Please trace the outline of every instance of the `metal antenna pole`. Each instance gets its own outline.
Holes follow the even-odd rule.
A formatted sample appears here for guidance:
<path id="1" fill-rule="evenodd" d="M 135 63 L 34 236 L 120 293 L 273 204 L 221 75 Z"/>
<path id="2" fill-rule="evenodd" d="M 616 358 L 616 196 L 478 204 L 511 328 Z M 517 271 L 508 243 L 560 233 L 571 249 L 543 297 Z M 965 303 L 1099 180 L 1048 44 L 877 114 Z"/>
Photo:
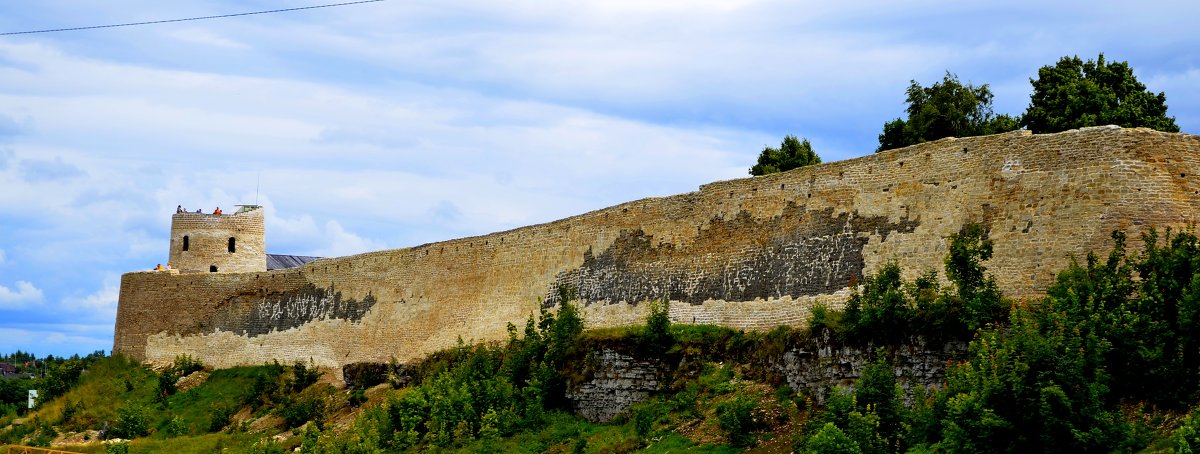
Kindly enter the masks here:
<path id="1" fill-rule="evenodd" d="M 258 199 L 259 191 L 261 183 L 261 172 L 259 172 L 257 176 L 256 183 L 256 190 L 255 205 L 258 205 Z"/>

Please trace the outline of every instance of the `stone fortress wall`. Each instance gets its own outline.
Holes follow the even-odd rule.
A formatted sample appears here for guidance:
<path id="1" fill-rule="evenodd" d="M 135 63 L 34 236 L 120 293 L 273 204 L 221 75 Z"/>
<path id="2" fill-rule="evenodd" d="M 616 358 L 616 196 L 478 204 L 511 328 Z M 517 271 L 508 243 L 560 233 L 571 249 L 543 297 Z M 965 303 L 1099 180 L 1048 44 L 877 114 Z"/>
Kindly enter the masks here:
<path id="1" fill-rule="evenodd" d="M 948 236 L 970 221 L 984 224 L 996 249 L 987 265 L 1007 294 L 1019 298 L 1037 297 L 1070 261 L 1093 251 L 1107 252 L 1111 230 L 1123 228 L 1134 242 L 1146 229 L 1193 226 L 1200 211 L 1200 136 L 1108 127 L 1041 135 L 1020 131 L 990 136 L 942 140 L 858 158 L 765 176 L 710 183 L 691 193 L 635 201 L 544 224 L 481 236 L 315 261 L 294 269 L 232 273 L 127 273 L 122 279 L 114 349 L 148 362 L 166 362 L 185 352 L 215 367 L 310 359 L 320 366 L 416 359 L 457 342 L 504 339 L 508 322 L 519 326 L 543 305 L 557 305 L 555 289 L 562 284 L 576 288 L 588 327 L 641 323 L 648 300 L 670 298 L 672 320 L 679 323 L 711 323 L 751 330 L 804 322 L 813 304 L 841 305 L 850 292 L 849 285 L 894 259 L 911 275 L 942 267 Z"/>

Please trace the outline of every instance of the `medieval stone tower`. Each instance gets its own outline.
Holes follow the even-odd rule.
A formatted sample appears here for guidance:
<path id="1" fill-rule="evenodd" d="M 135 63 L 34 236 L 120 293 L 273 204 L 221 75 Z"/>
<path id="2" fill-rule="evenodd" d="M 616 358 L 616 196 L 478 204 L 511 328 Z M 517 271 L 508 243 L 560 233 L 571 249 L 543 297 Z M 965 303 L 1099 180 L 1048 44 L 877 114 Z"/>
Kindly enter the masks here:
<path id="1" fill-rule="evenodd" d="M 183 273 L 206 272 L 261 272 L 267 270 L 266 259 L 263 209 L 256 205 L 242 205 L 234 214 L 175 213 L 172 219 L 169 264 Z"/>

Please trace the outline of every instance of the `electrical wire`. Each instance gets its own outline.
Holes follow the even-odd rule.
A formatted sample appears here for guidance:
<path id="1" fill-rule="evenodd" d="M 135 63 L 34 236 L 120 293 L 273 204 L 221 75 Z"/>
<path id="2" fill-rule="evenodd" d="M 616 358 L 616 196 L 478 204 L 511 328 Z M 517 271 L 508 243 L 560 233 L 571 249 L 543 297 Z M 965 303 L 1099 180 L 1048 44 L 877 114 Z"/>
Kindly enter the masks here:
<path id="1" fill-rule="evenodd" d="M 301 7 L 251 12 L 208 16 L 162 20 L 104 25 L 51 29 L 11 32 L 6 32 L 0 33 L 0 36 L 45 33 L 110 28 L 145 25 L 192 21 L 264 14 L 294 11 L 323 8 L 380 2 L 387 0 L 361 0 L 349 2 Z"/>

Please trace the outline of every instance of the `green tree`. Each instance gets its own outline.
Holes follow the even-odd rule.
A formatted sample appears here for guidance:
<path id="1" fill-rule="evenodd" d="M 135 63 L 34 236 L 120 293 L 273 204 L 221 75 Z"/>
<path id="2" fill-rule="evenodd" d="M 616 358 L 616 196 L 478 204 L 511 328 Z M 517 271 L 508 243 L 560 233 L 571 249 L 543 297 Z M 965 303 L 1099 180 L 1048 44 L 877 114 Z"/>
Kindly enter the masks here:
<path id="1" fill-rule="evenodd" d="M 853 288 L 850 298 L 847 302 L 843 320 L 848 331 L 849 338 L 861 342 L 876 342 L 890 344 L 902 343 L 911 333 L 916 314 L 905 288 L 899 264 L 891 260 L 882 267 L 877 275 L 865 277 L 862 291 Z"/>
<path id="2" fill-rule="evenodd" d="M 131 439 L 143 436 L 149 434 L 149 418 L 144 408 L 134 404 L 128 404 L 118 409 L 118 417 L 112 429 L 112 435 L 119 438 Z"/>
<path id="3" fill-rule="evenodd" d="M 639 336 L 639 342 L 647 354 L 658 355 L 664 353 L 670 349 L 675 342 L 675 338 L 671 330 L 671 324 L 669 316 L 670 301 L 664 298 L 650 303 L 649 310 L 646 320 L 646 324 Z"/>
<path id="4" fill-rule="evenodd" d="M 851 452 L 861 452 L 867 454 L 891 452 L 888 441 L 883 437 L 879 417 L 871 404 L 859 404 L 854 392 L 841 387 L 832 390 L 827 399 L 825 410 L 817 414 L 809 423 L 813 433 L 806 447 L 806 451 L 821 449 L 812 445 L 825 442 L 813 442 L 812 438 L 822 438 L 832 434 L 831 441 L 836 441 L 835 446 L 840 446 L 834 451 Z M 829 423 L 839 429 L 852 443 L 846 444 L 837 433 L 825 428 Z"/>
<path id="5" fill-rule="evenodd" d="M 1109 391 L 1112 381 L 1104 363 L 1112 345 L 1105 335 L 1106 309 L 1097 299 L 1086 269 L 1074 265 L 1060 275 L 1041 303 L 1019 308 L 1009 316 L 1010 326 L 980 330 L 971 344 L 968 361 L 947 371 L 946 389 L 938 394 L 934 410 L 941 418 L 940 449 L 952 452 L 989 450 L 1007 452 L 1033 451 L 1050 452 L 1087 452 L 1108 451 L 1127 442 L 1132 432 L 1111 401 Z"/>
<path id="6" fill-rule="evenodd" d="M 989 322 L 1000 321 L 1005 313 L 1005 304 L 994 278 L 987 274 L 983 263 L 992 257 L 992 243 L 982 225 L 973 223 L 964 226 L 959 233 L 951 235 L 948 255 L 945 261 L 945 269 L 948 279 L 956 285 L 958 301 L 963 311 L 962 318 L 970 332 Z"/>
<path id="7" fill-rule="evenodd" d="M 823 424 L 825 425 L 808 439 L 804 446 L 804 452 L 816 454 L 861 454 L 862 452 L 857 443 L 853 440 L 832 422 Z"/>
<path id="8" fill-rule="evenodd" d="M 947 71 L 942 81 L 925 88 L 912 79 L 906 93 L 908 119 L 896 119 L 884 124 L 883 132 L 878 136 L 880 144 L 876 152 L 949 137 L 966 137 L 1010 131 L 1018 128 L 1018 119 L 1007 115 L 994 115 L 992 108 L 993 95 L 987 83 L 977 87 L 971 84 L 963 85 L 955 75 Z"/>
<path id="9" fill-rule="evenodd" d="M 1124 127 L 1147 127 L 1162 131 L 1179 132 L 1173 117 L 1166 116 L 1165 93 L 1154 94 L 1136 79 L 1128 62 L 1107 62 L 1102 52 L 1097 59 L 1084 62 L 1078 57 L 1063 57 L 1055 66 L 1045 66 L 1039 69 L 1037 79 L 1031 79 L 1033 90 L 1030 104 L 1021 119 L 1021 125 L 1036 133 L 1056 132 L 1083 127 L 1113 124 Z"/>
<path id="10" fill-rule="evenodd" d="M 1136 297 L 1122 302 L 1126 305 L 1114 313 L 1126 317 L 1114 318 L 1110 324 L 1115 345 L 1132 354 L 1113 358 L 1114 368 L 1130 365 L 1129 369 L 1119 369 L 1119 377 L 1128 378 L 1123 385 L 1130 385 L 1129 395 L 1178 408 L 1193 404 L 1200 395 L 1200 328 L 1200 241 L 1190 233 L 1173 234 L 1169 229 L 1163 239 L 1153 230 L 1143 236 L 1144 252 L 1134 259 L 1133 266 L 1140 280 Z M 1132 285 L 1127 279 L 1122 284 Z"/>
<path id="11" fill-rule="evenodd" d="M 80 376 L 86 368 L 84 361 L 77 359 L 72 359 L 60 363 L 51 367 L 48 374 L 44 378 L 40 380 L 38 402 L 39 404 L 51 401 L 55 398 L 65 393 L 78 382 Z"/>
<path id="12" fill-rule="evenodd" d="M 755 400 L 745 396 L 741 396 L 732 400 L 718 404 L 716 410 L 719 426 L 726 432 L 730 445 L 737 447 L 750 447 L 756 442 L 753 432 L 757 427 L 753 417 L 753 412 L 756 406 Z"/>
<path id="13" fill-rule="evenodd" d="M 1190 454 L 1200 452 L 1200 410 L 1197 410 L 1184 417 L 1180 426 L 1172 436 L 1173 452 Z"/>
<path id="14" fill-rule="evenodd" d="M 761 152 L 757 163 L 749 169 L 749 174 L 756 176 L 780 172 L 820 163 L 821 159 L 812 149 L 810 142 L 806 139 L 801 140 L 791 134 L 783 139 L 780 148 L 766 147 Z"/>
<path id="15" fill-rule="evenodd" d="M 10 379 L 0 379 L 0 406 L 6 405 L 10 405 L 14 408 L 27 407 L 28 390 L 34 388 L 34 381 L 22 378 L 12 378 Z M 4 414 L 1 409 L 0 414 Z"/>
<path id="16" fill-rule="evenodd" d="M 902 443 L 901 429 L 903 404 L 900 390 L 894 374 L 894 368 L 892 364 L 883 354 L 884 350 L 880 349 L 878 359 L 868 364 L 864 369 L 861 376 L 855 384 L 855 398 L 859 411 L 866 413 L 873 411 L 878 418 L 878 426 L 875 432 L 890 446 L 898 446 Z"/>

